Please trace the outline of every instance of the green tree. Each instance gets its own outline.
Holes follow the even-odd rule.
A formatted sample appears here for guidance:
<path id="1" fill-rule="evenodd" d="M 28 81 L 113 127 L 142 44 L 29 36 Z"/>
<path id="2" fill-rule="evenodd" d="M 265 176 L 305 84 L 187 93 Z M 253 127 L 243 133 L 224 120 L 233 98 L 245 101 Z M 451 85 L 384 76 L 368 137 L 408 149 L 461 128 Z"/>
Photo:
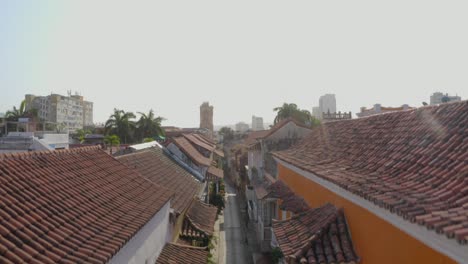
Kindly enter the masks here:
<path id="1" fill-rule="evenodd" d="M 92 133 L 91 130 L 87 129 L 78 129 L 75 134 L 75 138 L 76 138 L 81 142 L 83 142 L 85 138 L 85 137 L 87 134 L 91 134 Z"/>
<path id="2" fill-rule="evenodd" d="M 291 118 L 305 125 L 310 126 L 314 126 L 319 124 L 320 122 L 311 115 L 310 111 L 301 109 L 299 109 L 297 105 L 293 103 L 284 103 L 282 106 L 274 108 L 273 111 L 277 112 L 276 116 L 274 120 L 274 124 L 276 124 L 282 120 L 286 119 Z"/>
<path id="3" fill-rule="evenodd" d="M 24 99 L 21 103 L 19 108 L 14 107 L 13 105 L 13 109 L 6 112 L 5 115 L 5 119 L 8 121 L 12 121 L 17 122 L 19 118 L 29 118 L 33 120 L 34 121 L 38 119 L 38 113 L 37 109 L 32 109 L 26 110 L 26 103 Z"/>
<path id="4" fill-rule="evenodd" d="M 284 119 L 291 118 L 293 118 L 300 110 L 296 104 L 292 103 L 288 104 L 289 103 L 283 103 L 283 105 L 279 107 L 276 107 L 272 110 L 278 113 L 277 114 L 274 120 L 274 124 L 278 123 L 279 122 Z"/>
<path id="5" fill-rule="evenodd" d="M 232 140 L 234 137 L 234 132 L 231 128 L 227 127 L 222 127 L 219 131 L 218 133 L 223 136 L 224 140 Z"/>
<path id="6" fill-rule="evenodd" d="M 112 154 L 112 147 L 114 146 L 118 146 L 120 144 L 120 140 L 118 136 L 116 135 L 107 135 L 106 137 L 105 135 L 104 141 L 110 148 L 110 154 Z"/>
<path id="7" fill-rule="evenodd" d="M 125 112 L 124 110 L 114 109 L 114 113 L 109 117 L 105 124 L 106 135 L 112 133 L 117 135 L 121 139 L 123 139 L 124 144 L 125 144 L 131 141 L 136 127 L 135 122 L 131 119 L 135 119 L 135 115 L 131 112 Z"/>
<path id="8" fill-rule="evenodd" d="M 138 120 L 136 124 L 137 126 L 137 132 L 139 139 L 150 138 L 154 137 L 155 136 L 164 136 L 165 134 L 162 128 L 161 127 L 161 123 L 165 120 L 163 117 L 159 116 L 156 117 L 153 110 L 151 109 L 147 114 L 139 112 L 137 113 L 141 115 L 139 120 Z"/>
<path id="9" fill-rule="evenodd" d="M 156 141 L 152 138 L 144 138 L 143 141 L 143 143 L 146 143 Z"/>

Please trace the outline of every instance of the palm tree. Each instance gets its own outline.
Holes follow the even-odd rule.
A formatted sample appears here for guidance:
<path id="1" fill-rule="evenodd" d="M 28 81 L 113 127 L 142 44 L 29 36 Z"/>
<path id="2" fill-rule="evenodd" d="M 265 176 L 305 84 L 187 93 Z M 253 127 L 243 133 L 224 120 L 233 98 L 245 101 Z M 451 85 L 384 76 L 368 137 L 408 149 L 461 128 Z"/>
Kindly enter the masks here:
<path id="1" fill-rule="evenodd" d="M 24 99 L 21 103 L 19 108 L 17 108 L 14 106 L 13 105 L 13 109 L 6 112 L 5 117 L 6 118 L 8 119 L 17 121 L 20 118 L 24 116 L 25 112 L 25 101 Z"/>
<path id="2" fill-rule="evenodd" d="M 106 144 L 108 144 L 110 147 L 110 154 L 112 154 L 112 147 L 120 144 L 120 140 L 118 136 L 116 135 L 107 135 L 104 140 Z"/>
<path id="3" fill-rule="evenodd" d="M 284 103 L 282 107 L 277 107 L 273 109 L 277 114 L 274 120 L 274 125 L 282 120 L 289 118 L 292 118 L 298 122 L 308 126 L 313 126 L 319 124 L 319 121 L 313 117 L 309 110 L 299 109 L 297 105 L 293 103 L 287 104 L 289 103 Z"/>
<path id="4" fill-rule="evenodd" d="M 125 112 L 124 110 L 120 110 L 115 108 L 113 113 L 105 123 L 105 129 L 107 134 L 111 132 L 115 134 L 121 138 L 125 144 L 130 140 L 134 131 L 135 127 L 135 122 L 130 119 L 135 119 L 135 115 L 131 112 Z"/>
<path id="5" fill-rule="evenodd" d="M 137 130 L 139 135 L 138 135 L 140 139 L 149 138 L 156 136 L 164 136 L 164 132 L 161 126 L 162 121 L 165 120 L 164 118 L 159 116 L 155 117 L 154 111 L 151 109 L 147 114 L 140 112 L 137 113 L 141 115 L 141 116 L 139 120 L 137 122 Z"/>
<path id="6" fill-rule="evenodd" d="M 284 103 L 282 106 L 274 108 L 273 111 L 277 112 L 277 114 L 274 120 L 274 124 L 278 123 L 279 122 L 284 119 L 290 118 L 294 118 L 298 111 L 300 111 L 297 106 L 297 105 L 293 103 L 289 104 L 288 103 Z"/>
<path id="7" fill-rule="evenodd" d="M 26 110 L 26 103 L 24 99 L 21 103 L 19 108 L 16 108 L 14 105 L 12 110 L 7 111 L 5 115 L 5 119 L 9 121 L 14 121 L 16 122 L 21 118 L 27 117 L 32 119 L 34 121 L 38 118 L 38 113 L 37 109 L 32 109 Z M 18 123 L 16 126 L 17 130 L 18 128 Z"/>

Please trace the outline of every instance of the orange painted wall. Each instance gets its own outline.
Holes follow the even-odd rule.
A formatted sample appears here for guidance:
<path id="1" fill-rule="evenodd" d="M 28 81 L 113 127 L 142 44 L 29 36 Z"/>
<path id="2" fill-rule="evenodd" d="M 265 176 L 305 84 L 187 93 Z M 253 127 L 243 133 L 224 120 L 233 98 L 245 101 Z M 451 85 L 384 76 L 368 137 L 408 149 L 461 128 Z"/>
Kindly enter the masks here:
<path id="1" fill-rule="evenodd" d="M 335 194 L 327 189 L 278 163 L 278 172 L 279 178 L 283 181 L 297 194 L 303 197 L 311 207 L 317 207 L 329 202 L 338 207 L 343 207 L 349 226 L 353 243 L 362 264 L 386 263 L 393 264 L 438 263 L 436 264 L 449 263 L 457 263 L 448 257 L 434 250 L 363 208 Z"/>

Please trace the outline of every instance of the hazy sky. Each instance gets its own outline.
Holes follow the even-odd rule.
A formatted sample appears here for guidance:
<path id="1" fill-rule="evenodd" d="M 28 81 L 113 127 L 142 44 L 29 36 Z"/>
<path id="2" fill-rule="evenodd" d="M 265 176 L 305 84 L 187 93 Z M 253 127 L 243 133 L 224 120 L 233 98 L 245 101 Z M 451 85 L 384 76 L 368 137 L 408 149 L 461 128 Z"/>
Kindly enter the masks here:
<path id="1" fill-rule="evenodd" d="M 419 107 L 436 90 L 468 98 L 468 1 L 265 1 L 38 1 L 2 0 L 0 4 L 0 112 L 4 112 L 20 102 L 26 93 L 42 95 L 53 93 L 67 94 L 67 90 L 77 91 L 94 103 L 94 121 L 105 121 L 115 107 L 130 111 L 146 111 L 151 108 L 167 119 L 164 125 L 199 126 L 199 106 L 204 100 L 214 104 L 214 124 L 233 124 L 239 121 L 250 121 L 252 114 L 263 117 L 267 123 L 275 117 L 272 108 L 286 102 L 293 102 L 309 110 L 318 103 L 318 96 L 327 93 L 336 93 L 338 110 L 357 112 L 361 106 L 369 107 L 376 103 L 388 106 L 398 106 L 406 103 Z"/>

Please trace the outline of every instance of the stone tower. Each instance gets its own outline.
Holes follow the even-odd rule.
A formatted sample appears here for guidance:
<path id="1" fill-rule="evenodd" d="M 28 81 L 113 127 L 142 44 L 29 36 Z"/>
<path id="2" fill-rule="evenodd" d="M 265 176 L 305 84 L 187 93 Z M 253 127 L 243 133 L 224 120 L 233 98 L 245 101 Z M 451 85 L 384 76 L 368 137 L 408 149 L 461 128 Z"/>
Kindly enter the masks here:
<path id="1" fill-rule="evenodd" d="M 200 107 L 200 128 L 204 128 L 209 130 L 212 134 L 214 128 L 213 125 L 213 106 L 210 106 L 208 102 L 204 102 Z"/>

